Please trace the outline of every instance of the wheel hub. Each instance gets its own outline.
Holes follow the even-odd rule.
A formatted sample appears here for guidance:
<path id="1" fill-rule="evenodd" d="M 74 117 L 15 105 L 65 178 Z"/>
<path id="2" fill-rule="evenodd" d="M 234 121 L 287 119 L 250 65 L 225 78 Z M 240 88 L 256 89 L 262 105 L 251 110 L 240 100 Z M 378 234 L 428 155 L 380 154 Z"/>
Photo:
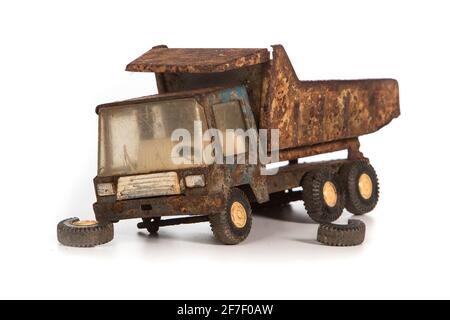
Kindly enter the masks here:
<path id="1" fill-rule="evenodd" d="M 239 202 L 234 202 L 231 207 L 231 219 L 234 225 L 238 228 L 242 228 L 246 225 L 247 221 L 247 215 L 245 207 Z"/>
<path id="2" fill-rule="evenodd" d="M 98 224 L 98 222 L 94 220 L 79 220 L 74 222 L 73 221 L 73 225 L 81 227 L 85 227 L 92 226 Z"/>
<path id="3" fill-rule="evenodd" d="M 367 200 L 371 198 L 373 191 L 373 185 L 372 180 L 368 174 L 364 173 L 363 173 L 359 178 L 358 184 L 359 192 L 362 197 Z"/>
<path id="4" fill-rule="evenodd" d="M 324 182 L 323 191 L 323 197 L 326 204 L 330 207 L 334 207 L 336 206 L 338 197 L 336 187 L 333 182 L 329 181 Z"/>

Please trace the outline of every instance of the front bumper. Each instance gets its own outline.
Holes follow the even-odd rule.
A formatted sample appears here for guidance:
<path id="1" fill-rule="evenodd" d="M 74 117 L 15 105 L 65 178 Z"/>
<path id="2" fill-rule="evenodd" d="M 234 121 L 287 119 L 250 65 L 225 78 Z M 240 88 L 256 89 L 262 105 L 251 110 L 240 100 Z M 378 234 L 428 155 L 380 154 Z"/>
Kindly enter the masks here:
<path id="1" fill-rule="evenodd" d="M 146 218 L 166 216 L 189 215 L 207 215 L 222 212 L 225 208 L 226 203 L 224 194 L 211 194 L 213 195 L 193 196 L 188 196 L 182 195 L 137 199 L 131 200 L 96 202 L 93 206 L 97 221 L 116 221 L 125 219 L 140 218 Z"/>

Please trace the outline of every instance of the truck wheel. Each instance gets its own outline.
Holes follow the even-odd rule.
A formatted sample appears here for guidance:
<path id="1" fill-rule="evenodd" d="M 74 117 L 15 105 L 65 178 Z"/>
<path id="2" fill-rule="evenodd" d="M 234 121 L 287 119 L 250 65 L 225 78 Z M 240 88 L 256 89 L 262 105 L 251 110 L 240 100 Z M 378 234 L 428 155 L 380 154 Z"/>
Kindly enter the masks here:
<path id="1" fill-rule="evenodd" d="M 112 223 L 102 223 L 95 221 L 81 221 L 77 218 L 70 218 L 60 222 L 57 227 L 57 237 L 59 242 L 65 246 L 78 247 L 92 247 L 110 242 L 114 236 L 114 229 Z"/>
<path id="2" fill-rule="evenodd" d="M 318 242 L 322 243 L 329 246 L 339 246 L 337 247 L 356 246 L 361 244 L 364 242 L 366 229 L 365 225 L 362 221 L 356 220 L 349 220 L 348 225 L 325 224 L 321 224 L 319 227 L 317 237 Z"/>
<path id="3" fill-rule="evenodd" d="M 343 211 L 345 203 L 345 196 L 338 179 L 334 173 L 326 169 L 322 169 L 310 172 L 309 172 L 302 181 L 304 205 L 309 216 L 315 221 L 319 223 L 328 223 L 337 220 L 341 215 Z"/>
<path id="4" fill-rule="evenodd" d="M 161 217 L 156 217 L 152 218 L 143 218 L 143 222 L 148 225 L 147 230 L 148 231 L 150 235 L 157 235 L 159 230 L 159 223 L 161 219 Z"/>
<path id="5" fill-rule="evenodd" d="M 243 191 L 235 187 L 231 192 L 230 196 L 227 202 L 226 210 L 222 213 L 210 215 L 210 223 L 212 232 L 217 239 L 224 244 L 231 245 L 237 244 L 245 240 L 250 232 L 252 223 L 252 212 L 249 200 Z"/>
<path id="6" fill-rule="evenodd" d="M 340 171 L 340 175 L 346 195 L 346 209 L 350 212 L 356 215 L 363 215 L 373 210 L 378 202 L 379 194 L 378 178 L 374 169 L 367 161 L 358 161 L 343 166 Z"/>

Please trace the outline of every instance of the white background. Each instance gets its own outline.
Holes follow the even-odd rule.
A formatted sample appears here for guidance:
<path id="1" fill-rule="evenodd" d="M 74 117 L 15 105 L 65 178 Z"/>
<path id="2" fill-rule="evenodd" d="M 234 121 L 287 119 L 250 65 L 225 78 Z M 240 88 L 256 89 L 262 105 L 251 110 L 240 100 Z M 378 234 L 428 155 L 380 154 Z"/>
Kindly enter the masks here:
<path id="1" fill-rule="evenodd" d="M 385 298 L 449 298 L 450 272 L 449 238 L 450 234 L 448 137 L 450 112 L 449 99 L 449 35 L 450 25 L 448 1 L 249 1 L 123 1 L 43 1 L 2 1 L 0 5 L 0 96 L 1 111 L 0 246 L 0 298 Z M 171 227 L 162 230 L 156 239 L 138 232 L 135 220 L 116 224 L 116 238 L 112 243 L 93 249 L 65 248 L 56 242 L 56 223 L 69 216 L 93 217 L 91 205 L 95 200 L 92 180 L 96 173 L 97 117 L 93 110 L 98 103 L 156 93 L 153 74 L 132 74 L 124 71 L 125 65 L 155 45 L 166 44 L 172 47 L 266 47 L 279 43 L 284 45 L 301 79 L 358 78 L 393 77 L 400 82 L 402 116 L 380 132 L 361 138 L 362 149 L 377 170 L 381 181 L 381 199 L 375 211 L 364 219 L 368 227 L 365 245 L 354 248 L 330 248 L 314 243 L 317 226 L 308 219 L 301 203 L 296 203 L 277 218 L 257 216 L 248 240 L 237 246 L 221 246 L 213 239 L 207 224 Z"/>

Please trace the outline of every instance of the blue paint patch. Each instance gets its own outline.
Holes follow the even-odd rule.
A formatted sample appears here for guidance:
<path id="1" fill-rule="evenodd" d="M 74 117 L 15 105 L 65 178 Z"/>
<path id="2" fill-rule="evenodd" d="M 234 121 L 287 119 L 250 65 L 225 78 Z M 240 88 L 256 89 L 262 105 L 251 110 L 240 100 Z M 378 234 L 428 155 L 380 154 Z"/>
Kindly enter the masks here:
<path id="1" fill-rule="evenodd" d="M 221 91 L 219 94 L 220 100 L 222 103 L 230 101 L 232 96 L 233 90 L 234 89 L 228 89 Z"/>
<path id="2" fill-rule="evenodd" d="M 236 90 L 237 94 L 240 99 L 248 100 L 247 92 L 245 87 L 244 86 L 240 86 L 236 88 Z"/>
<path id="3" fill-rule="evenodd" d="M 233 88 L 224 90 L 219 93 L 219 97 L 221 102 L 223 103 L 238 99 L 240 100 L 243 99 L 248 99 L 246 90 L 244 86 L 241 86 Z"/>

